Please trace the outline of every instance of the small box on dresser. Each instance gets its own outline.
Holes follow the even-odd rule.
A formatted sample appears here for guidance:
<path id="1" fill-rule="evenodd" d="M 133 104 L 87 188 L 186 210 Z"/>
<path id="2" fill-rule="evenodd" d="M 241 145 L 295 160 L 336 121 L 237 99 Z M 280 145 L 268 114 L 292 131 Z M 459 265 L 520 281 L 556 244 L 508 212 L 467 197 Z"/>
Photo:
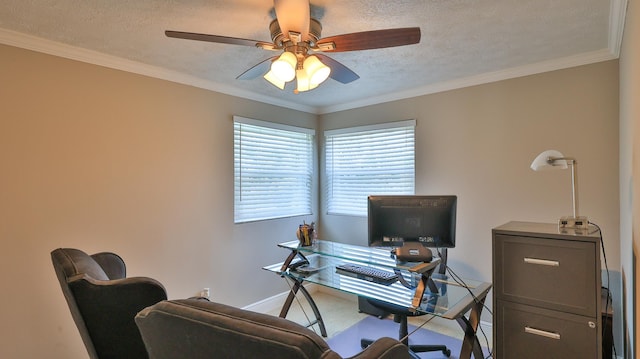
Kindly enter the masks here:
<path id="1" fill-rule="evenodd" d="M 493 229 L 493 276 L 494 292 L 493 301 L 494 321 L 493 325 L 494 355 L 495 359 L 562 358 L 591 358 L 602 359 L 601 314 L 600 234 L 596 227 L 581 230 L 559 229 L 557 224 L 522 222 L 510 222 Z"/>

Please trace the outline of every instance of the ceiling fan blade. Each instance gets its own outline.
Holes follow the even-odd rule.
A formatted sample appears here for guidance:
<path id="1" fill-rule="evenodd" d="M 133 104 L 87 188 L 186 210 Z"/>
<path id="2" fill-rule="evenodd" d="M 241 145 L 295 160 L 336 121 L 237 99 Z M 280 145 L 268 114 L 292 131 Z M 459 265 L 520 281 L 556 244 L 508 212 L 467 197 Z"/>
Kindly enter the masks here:
<path id="1" fill-rule="evenodd" d="M 354 33 L 333 36 L 321 39 L 317 42 L 315 50 L 327 52 L 338 52 L 362 50 L 374 49 L 415 44 L 420 42 L 421 33 L 419 27 L 413 27 L 409 28 L 404 28 L 377 30 Z"/>
<path id="2" fill-rule="evenodd" d="M 209 42 L 230 44 L 256 47 L 271 48 L 275 47 L 275 45 L 271 43 L 255 40 L 223 36 L 197 33 L 174 31 L 170 30 L 166 30 L 165 34 L 167 37 L 192 40 Z"/>
<path id="3" fill-rule="evenodd" d="M 255 65 L 244 72 L 235 79 L 245 80 L 252 79 L 262 76 L 270 69 L 271 63 L 279 56 L 275 56 L 267 59 Z"/>
<path id="4" fill-rule="evenodd" d="M 274 0 L 274 7 L 279 26 L 285 38 L 289 38 L 289 31 L 300 33 L 302 41 L 307 41 L 309 37 L 308 33 L 310 24 L 310 5 L 309 0 Z"/>
<path id="5" fill-rule="evenodd" d="M 360 78 L 357 74 L 339 62 L 325 55 L 321 54 L 313 54 L 318 57 L 320 61 L 331 69 L 329 77 L 341 83 L 346 84 L 356 80 Z"/>

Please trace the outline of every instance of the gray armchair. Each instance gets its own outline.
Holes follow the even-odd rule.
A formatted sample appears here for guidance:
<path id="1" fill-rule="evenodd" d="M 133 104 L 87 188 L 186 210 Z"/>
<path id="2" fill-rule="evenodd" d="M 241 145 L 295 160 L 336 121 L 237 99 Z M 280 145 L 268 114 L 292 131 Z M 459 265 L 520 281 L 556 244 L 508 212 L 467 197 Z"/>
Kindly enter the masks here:
<path id="1" fill-rule="evenodd" d="M 135 319 L 151 359 L 216 358 L 251 359 L 262 358 L 299 359 L 318 358 L 325 359 L 337 359 L 342 358 L 336 352 L 332 351 L 322 337 L 309 329 L 283 318 L 241 309 L 218 303 L 199 300 L 187 299 L 160 302 L 141 311 Z M 393 338 L 380 338 L 353 358 L 400 359 L 409 358 L 408 348 Z"/>
<path id="2" fill-rule="evenodd" d="M 126 278 L 126 267 L 124 262 L 117 254 L 105 252 L 89 255 L 79 249 L 61 248 L 51 252 L 51 258 L 65 298 L 89 355 L 91 359 L 128 358 L 148 358 L 143 342 L 134 320 L 135 315 L 144 308 L 167 298 L 165 288 L 157 281 L 151 278 L 139 277 Z"/>

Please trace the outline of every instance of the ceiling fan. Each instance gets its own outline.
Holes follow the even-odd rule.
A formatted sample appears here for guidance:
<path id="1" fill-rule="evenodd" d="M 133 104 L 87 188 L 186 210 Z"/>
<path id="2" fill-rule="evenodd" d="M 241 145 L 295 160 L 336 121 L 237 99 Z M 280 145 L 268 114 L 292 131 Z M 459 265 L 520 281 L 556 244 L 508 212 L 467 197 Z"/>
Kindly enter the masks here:
<path id="1" fill-rule="evenodd" d="M 273 0 L 276 18 L 269 26 L 272 42 L 231 37 L 169 30 L 165 31 L 166 37 L 257 47 L 268 50 L 282 51 L 282 54 L 268 58 L 240 74 L 236 79 L 253 79 L 260 76 L 281 89 L 289 82 L 296 78 L 297 85 L 294 91 L 296 93 L 313 89 L 329 77 L 344 84 L 357 80 L 359 76 L 344 65 L 320 52 L 341 52 L 374 49 L 415 44 L 420 41 L 420 27 L 414 27 L 377 30 L 345 34 L 321 38 L 322 27 L 319 21 L 310 17 L 310 0 Z"/>

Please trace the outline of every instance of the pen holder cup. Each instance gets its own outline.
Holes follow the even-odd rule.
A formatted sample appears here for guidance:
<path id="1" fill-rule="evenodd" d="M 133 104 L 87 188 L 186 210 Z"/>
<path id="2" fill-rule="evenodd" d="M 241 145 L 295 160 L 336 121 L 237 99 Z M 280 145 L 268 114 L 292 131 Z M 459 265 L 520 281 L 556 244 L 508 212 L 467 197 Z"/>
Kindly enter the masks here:
<path id="1" fill-rule="evenodd" d="M 296 234 L 301 246 L 311 246 L 313 243 L 314 233 L 314 229 L 313 225 L 303 224 L 298 227 Z"/>

